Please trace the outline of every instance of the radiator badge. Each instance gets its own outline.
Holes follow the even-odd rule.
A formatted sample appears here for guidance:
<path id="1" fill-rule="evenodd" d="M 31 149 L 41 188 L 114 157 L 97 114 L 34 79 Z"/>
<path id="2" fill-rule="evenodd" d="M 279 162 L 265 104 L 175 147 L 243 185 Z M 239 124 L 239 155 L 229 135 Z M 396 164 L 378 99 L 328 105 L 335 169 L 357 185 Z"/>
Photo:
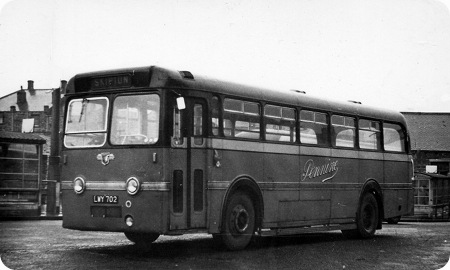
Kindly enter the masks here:
<path id="1" fill-rule="evenodd" d="M 316 165 L 312 159 L 309 159 L 304 165 L 303 172 L 301 178 L 302 182 L 308 179 L 321 179 L 321 182 L 325 182 L 330 180 L 334 178 L 334 177 L 337 173 L 339 169 L 337 160 L 333 161 L 332 162 L 329 158 L 324 164 Z"/>
<path id="2" fill-rule="evenodd" d="M 107 165 L 109 164 L 110 160 L 114 160 L 115 157 L 114 154 L 107 152 L 105 153 L 101 153 L 97 155 L 97 160 L 101 161 L 102 164 L 106 166 Z"/>

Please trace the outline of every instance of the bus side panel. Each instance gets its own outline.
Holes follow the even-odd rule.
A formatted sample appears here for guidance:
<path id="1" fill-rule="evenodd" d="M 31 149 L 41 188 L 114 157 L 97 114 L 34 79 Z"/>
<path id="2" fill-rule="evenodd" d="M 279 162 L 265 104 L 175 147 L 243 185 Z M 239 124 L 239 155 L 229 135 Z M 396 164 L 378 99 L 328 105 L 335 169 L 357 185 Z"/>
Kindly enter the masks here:
<path id="1" fill-rule="evenodd" d="M 384 218 L 389 218 L 409 214 L 412 202 L 412 183 L 409 174 L 409 170 L 410 162 L 405 154 L 385 154 L 384 168 L 385 176 L 385 184 L 382 185 L 384 198 Z"/>
<path id="2" fill-rule="evenodd" d="M 213 146 L 211 144 L 209 147 L 213 148 L 208 150 L 207 154 L 210 160 L 206 159 L 207 165 L 206 191 L 207 218 L 207 227 L 209 233 L 218 233 L 221 220 L 222 209 L 223 199 L 225 195 L 226 190 L 230 183 L 228 182 L 224 182 L 223 178 L 222 161 L 217 159 L 219 159 L 219 154 L 221 159 L 222 150 L 214 150 Z M 217 160 L 219 163 L 219 168 L 216 164 Z M 214 157 L 215 154 L 217 156 L 215 161 Z"/>
<path id="3" fill-rule="evenodd" d="M 231 182 L 239 176 L 247 176 L 253 179 L 258 182 L 263 178 L 263 155 L 257 152 L 235 151 L 230 151 L 224 150 L 221 164 L 221 168 L 223 172 L 223 180 Z"/>
<path id="4" fill-rule="evenodd" d="M 336 149 L 332 149 L 332 156 L 330 160 L 336 161 L 337 172 L 334 178 L 327 181 L 332 185 L 331 200 L 331 223 L 338 223 L 343 222 L 345 223 L 351 221 L 355 218 L 361 186 L 354 177 L 359 175 L 359 165 L 358 154 L 355 150 Z"/>
<path id="5" fill-rule="evenodd" d="M 214 234 L 220 232 L 220 228 L 222 217 L 222 209 L 225 193 L 226 195 L 226 189 L 223 184 L 211 182 L 208 185 L 207 199 L 208 203 L 208 211 L 207 215 L 208 219 L 207 223 L 208 229 L 208 233 Z"/>
<path id="6" fill-rule="evenodd" d="M 207 197 L 208 206 L 207 221 L 208 232 L 213 233 L 219 233 L 223 207 L 225 206 L 224 197 L 231 183 L 239 177 L 248 177 L 256 181 L 263 179 L 263 155 L 259 152 L 255 152 L 245 151 L 246 148 L 251 147 L 260 147 L 259 143 L 253 142 L 231 141 L 224 140 L 219 142 L 214 146 L 221 147 L 217 150 L 220 157 L 220 168 L 212 168 L 209 175 Z M 227 150 L 221 149 L 222 147 L 233 150 Z M 244 151 L 239 151 L 239 149 L 244 150 Z M 214 155 L 214 150 L 212 154 Z"/>
<path id="7" fill-rule="evenodd" d="M 383 191 L 384 199 L 384 219 L 395 217 L 406 216 L 413 214 L 414 210 L 413 211 L 414 206 L 412 198 L 413 198 L 413 192 L 412 188 L 403 188 L 396 190 L 388 189 Z"/>
<path id="8" fill-rule="evenodd" d="M 279 223 L 281 227 L 299 226 L 303 226 L 319 224 L 327 224 L 330 216 L 329 208 L 330 210 L 330 201 L 324 200 L 303 200 L 301 201 L 280 201 L 278 205 L 278 217 Z"/>
<path id="9" fill-rule="evenodd" d="M 359 171 L 360 173 L 358 179 L 359 183 L 363 184 L 369 180 L 374 180 L 379 183 L 383 183 L 383 154 L 379 152 L 369 152 L 359 151 Z"/>
<path id="10" fill-rule="evenodd" d="M 259 184 L 263 188 L 264 201 L 264 222 L 278 222 L 298 220 L 303 219 L 299 216 L 304 215 L 299 204 L 296 208 L 295 206 L 299 199 L 299 175 L 298 165 L 299 163 L 298 146 L 275 145 L 269 144 L 265 148 L 269 153 L 264 154 L 264 165 L 262 168 L 264 171 L 264 182 Z M 284 212 L 283 210 L 283 203 L 286 203 L 290 206 Z M 273 152 L 283 152 L 286 154 L 278 153 Z M 285 215 L 283 212 L 291 214 Z"/>
<path id="11" fill-rule="evenodd" d="M 300 199 L 299 210 L 301 212 L 299 217 L 303 220 L 307 220 L 306 225 L 324 224 L 329 223 L 331 215 L 331 190 L 333 186 L 332 181 L 339 171 L 337 167 L 338 162 L 334 159 L 330 159 L 331 154 L 331 150 L 327 148 L 309 147 L 301 146 L 300 151 L 299 179 L 300 193 Z"/>

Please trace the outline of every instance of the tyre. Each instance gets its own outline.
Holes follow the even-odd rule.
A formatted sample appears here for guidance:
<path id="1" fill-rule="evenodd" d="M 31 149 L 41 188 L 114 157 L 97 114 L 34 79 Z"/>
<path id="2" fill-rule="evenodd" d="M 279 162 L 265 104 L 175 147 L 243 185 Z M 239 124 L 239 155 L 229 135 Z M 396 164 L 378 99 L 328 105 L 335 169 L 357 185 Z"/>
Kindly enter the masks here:
<path id="1" fill-rule="evenodd" d="M 125 236 L 131 241 L 135 243 L 137 245 L 143 247 L 149 247 L 151 243 L 152 243 L 157 240 L 157 239 L 159 236 L 159 234 L 155 233 L 142 233 L 128 232 L 124 232 Z"/>
<path id="2" fill-rule="evenodd" d="M 255 230 L 255 222 L 256 218 L 255 213 L 255 209 L 252 201 L 249 196 L 241 192 L 237 192 L 232 195 L 228 201 L 222 223 L 222 231 L 219 235 L 215 235 L 213 239 L 218 240 L 229 250 L 241 250 L 248 246 L 254 236 Z"/>
<path id="3" fill-rule="evenodd" d="M 401 216 L 396 216 L 398 217 L 389 218 L 387 219 L 387 223 L 390 224 L 398 224 L 399 220 L 400 222 Z"/>
<path id="4" fill-rule="evenodd" d="M 377 228 L 379 221 L 379 210 L 377 201 L 373 193 L 365 193 L 362 199 L 357 213 L 356 222 L 357 228 L 353 230 L 344 230 L 342 231 L 345 236 L 351 238 L 369 238 L 373 237 Z"/>

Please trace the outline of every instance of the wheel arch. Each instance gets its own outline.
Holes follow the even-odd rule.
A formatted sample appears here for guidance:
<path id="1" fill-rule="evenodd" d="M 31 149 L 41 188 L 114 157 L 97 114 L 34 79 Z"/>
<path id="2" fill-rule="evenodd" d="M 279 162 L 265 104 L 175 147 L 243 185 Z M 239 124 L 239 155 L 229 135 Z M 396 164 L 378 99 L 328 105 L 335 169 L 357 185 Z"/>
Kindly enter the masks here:
<path id="1" fill-rule="evenodd" d="M 255 208 L 256 218 L 256 228 L 258 231 L 261 227 L 264 214 L 264 205 L 262 193 L 260 188 L 256 181 L 251 177 L 247 175 L 242 175 L 235 178 L 232 182 L 228 188 L 226 193 L 223 199 L 221 210 L 220 230 L 222 230 L 222 223 L 224 219 L 225 211 L 228 202 L 231 196 L 235 193 L 239 191 L 243 192 L 246 194 L 248 194 L 253 203 Z"/>
<path id="2" fill-rule="evenodd" d="M 384 204 L 383 195 L 381 187 L 378 182 L 374 179 L 368 179 L 364 184 L 361 190 L 358 203 L 359 206 L 361 202 L 364 195 L 364 194 L 368 193 L 372 193 L 374 195 L 377 202 L 379 211 L 379 215 L 377 229 L 381 229 L 382 227 L 382 221 L 384 218 Z"/>

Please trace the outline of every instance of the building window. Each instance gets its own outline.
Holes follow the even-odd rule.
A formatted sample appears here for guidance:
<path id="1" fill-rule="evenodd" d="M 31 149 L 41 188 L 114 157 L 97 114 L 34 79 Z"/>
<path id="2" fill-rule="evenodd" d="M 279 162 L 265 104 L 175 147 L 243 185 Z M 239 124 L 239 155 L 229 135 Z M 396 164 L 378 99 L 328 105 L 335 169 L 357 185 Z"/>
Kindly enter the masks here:
<path id="1" fill-rule="evenodd" d="M 40 174 L 39 165 L 39 149 L 37 145 L 31 144 L 9 143 L 0 143 L 0 189 L 11 188 L 38 188 L 39 172 Z M 17 197 L 13 200 L 23 200 L 18 192 L 16 192 Z"/>
<path id="2" fill-rule="evenodd" d="M 414 193 L 415 200 L 414 204 L 421 205 L 429 205 L 429 199 L 430 183 L 429 179 L 417 179 L 419 180 L 415 180 L 415 184 Z"/>

